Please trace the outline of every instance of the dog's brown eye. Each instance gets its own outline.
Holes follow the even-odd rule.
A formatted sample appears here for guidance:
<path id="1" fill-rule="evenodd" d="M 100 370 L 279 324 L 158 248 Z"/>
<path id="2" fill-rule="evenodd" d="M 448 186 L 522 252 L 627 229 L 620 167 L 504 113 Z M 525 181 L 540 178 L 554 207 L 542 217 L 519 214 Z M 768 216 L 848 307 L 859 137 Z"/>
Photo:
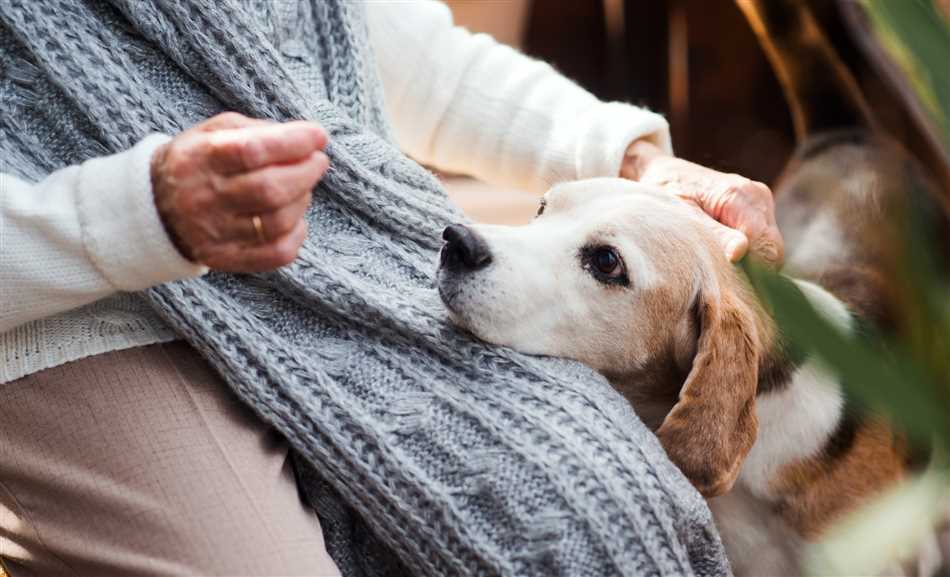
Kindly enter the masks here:
<path id="1" fill-rule="evenodd" d="M 620 261 L 616 254 L 612 249 L 607 248 L 597 249 L 593 256 L 593 263 L 601 273 L 609 276 L 617 273 L 620 268 Z"/>
<path id="2" fill-rule="evenodd" d="M 613 284 L 628 285 L 629 282 L 623 261 L 616 249 L 609 246 L 586 246 L 581 252 L 581 258 L 583 265 L 595 279 L 606 284 Z"/>

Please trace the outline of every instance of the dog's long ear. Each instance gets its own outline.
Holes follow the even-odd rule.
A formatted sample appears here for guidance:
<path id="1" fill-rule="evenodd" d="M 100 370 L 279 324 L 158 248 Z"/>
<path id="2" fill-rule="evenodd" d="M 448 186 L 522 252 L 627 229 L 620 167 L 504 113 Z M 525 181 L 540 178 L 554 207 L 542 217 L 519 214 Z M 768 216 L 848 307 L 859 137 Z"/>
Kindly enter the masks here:
<path id="1" fill-rule="evenodd" d="M 728 491 L 736 480 L 741 464 L 755 441 L 758 425 L 755 411 L 758 365 L 756 326 L 751 308 L 739 301 L 736 295 L 724 293 L 710 298 L 700 294 L 696 303 L 696 315 L 701 325 L 697 350 L 692 367 L 682 388 L 678 400 L 657 431 L 657 435 L 672 460 L 705 497 L 719 496 Z"/>

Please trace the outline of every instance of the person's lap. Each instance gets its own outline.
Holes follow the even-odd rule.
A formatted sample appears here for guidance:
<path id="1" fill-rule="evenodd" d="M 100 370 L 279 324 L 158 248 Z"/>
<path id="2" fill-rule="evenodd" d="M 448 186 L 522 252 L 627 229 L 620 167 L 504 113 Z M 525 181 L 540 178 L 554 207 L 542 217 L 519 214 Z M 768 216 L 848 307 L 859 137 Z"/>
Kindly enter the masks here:
<path id="1" fill-rule="evenodd" d="M 110 353 L 64 365 L 0 386 L 0 554 L 15 577 L 23 575 L 339 575 L 327 555 L 317 517 L 300 502 L 285 443 L 236 400 L 217 375 L 187 345 L 176 343 Z"/>

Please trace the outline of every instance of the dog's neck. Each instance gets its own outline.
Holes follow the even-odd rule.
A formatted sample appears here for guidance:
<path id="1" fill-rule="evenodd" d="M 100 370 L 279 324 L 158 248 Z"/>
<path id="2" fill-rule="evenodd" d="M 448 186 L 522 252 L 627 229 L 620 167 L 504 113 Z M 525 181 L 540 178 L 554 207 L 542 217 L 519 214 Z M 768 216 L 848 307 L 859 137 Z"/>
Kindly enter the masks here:
<path id="1" fill-rule="evenodd" d="M 816 358 L 798 353 L 776 330 L 769 349 L 760 355 L 756 409 L 759 425 L 756 442 L 744 461 L 738 482 L 759 498 L 770 500 L 780 500 L 775 481 L 787 467 L 821 458 L 836 437 L 844 433 L 841 429 L 845 414 L 845 400 L 842 388 L 836 379 L 822 368 Z M 815 284 L 796 280 L 797 287 L 819 314 L 842 330 L 851 331 L 852 314 L 842 301 Z"/>

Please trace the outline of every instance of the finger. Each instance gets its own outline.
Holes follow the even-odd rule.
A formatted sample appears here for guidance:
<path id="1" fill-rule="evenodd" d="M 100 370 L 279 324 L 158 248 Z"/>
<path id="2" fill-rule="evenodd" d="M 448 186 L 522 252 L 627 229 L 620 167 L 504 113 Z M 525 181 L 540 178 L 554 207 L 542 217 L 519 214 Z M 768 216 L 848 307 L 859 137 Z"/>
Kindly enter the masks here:
<path id="1" fill-rule="evenodd" d="M 776 226 L 769 226 L 762 234 L 750 241 L 750 252 L 767 266 L 777 269 L 782 266 L 784 259 L 784 244 L 780 232 Z"/>
<path id="2" fill-rule="evenodd" d="M 327 141 L 326 132 L 316 123 L 300 121 L 280 124 L 276 123 L 209 132 L 210 146 L 211 150 L 209 156 L 212 166 L 222 174 L 234 174 L 253 171 L 270 165 L 291 163 L 306 159 L 316 151 L 325 148 Z"/>
<path id="3" fill-rule="evenodd" d="M 307 225 L 304 220 L 300 220 L 293 230 L 286 235 L 270 243 L 262 245 L 248 245 L 244 243 L 235 242 L 214 246 L 206 254 L 197 255 L 199 261 L 218 271 L 244 273 L 268 272 L 289 264 L 295 259 L 306 237 Z"/>
<path id="4" fill-rule="evenodd" d="M 783 241 L 774 219 L 770 206 L 765 207 L 747 207 L 739 213 L 738 217 L 727 223 L 733 226 L 744 234 L 748 240 L 748 251 L 763 264 L 772 268 L 778 268 L 783 262 Z"/>
<path id="5" fill-rule="evenodd" d="M 298 221 L 303 219 L 310 205 L 311 195 L 304 194 L 289 204 L 275 211 L 254 215 L 236 215 L 232 217 L 228 235 L 228 239 L 250 243 L 267 243 L 284 236 L 292 231 L 296 226 Z M 254 216 L 260 217 L 260 234 L 254 223 Z"/>
<path id="6" fill-rule="evenodd" d="M 252 172 L 230 177 L 218 183 L 218 190 L 225 205 L 236 212 L 244 214 L 255 214 L 275 211 L 293 202 L 302 195 L 309 195 L 316 184 L 325 173 L 329 165 L 329 159 L 324 153 L 318 151 L 302 162 L 272 166 Z"/>
<path id="7" fill-rule="evenodd" d="M 748 240 L 748 251 L 764 265 L 777 268 L 782 264 L 784 255 L 783 242 L 775 220 L 773 199 L 771 191 L 766 185 L 749 180 L 745 185 L 736 189 L 736 194 L 731 201 L 725 203 L 720 214 L 721 222 L 742 232 Z"/>
<path id="8" fill-rule="evenodd" d="M 742 259 L 748 251 L 750 244 L 747 236 L 741 231 L 731 228 L 716 221 L 712 221 L 713 231 L 722 248 L 727 259 L 731 262 L 736 262 Z"/>
<path id="9" fill-rule="evenodd" d="M 741 231 L 724 224 L 716 220 L 705 211 L 695 198 L 679 196 L 693 211 L 701 223 L 709 228 L 722 249 L 723 253 L 730 262 L 737 262 L 746 254 L 749 244 L 747 236 Z"/>
<path id="10" fill-rule="evenodd" d="M 274 124 L 274 121 L 263 119 L 257 119 L 245 116 L 236 112 L 226 112 L 217 115 L 195 126 L 198 131 L 206 132 L 210 132 L 218 130 L 235 129 L 256 126 L 260 126 Z"/>

